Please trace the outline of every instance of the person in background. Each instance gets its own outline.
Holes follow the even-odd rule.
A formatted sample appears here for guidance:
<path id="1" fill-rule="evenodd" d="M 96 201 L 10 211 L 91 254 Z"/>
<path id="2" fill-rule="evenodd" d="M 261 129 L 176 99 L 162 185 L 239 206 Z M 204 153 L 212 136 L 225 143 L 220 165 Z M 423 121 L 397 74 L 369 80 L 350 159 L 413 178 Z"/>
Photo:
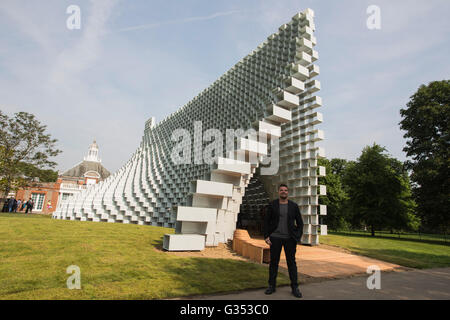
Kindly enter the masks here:
<path id="1" fill-rule="evenodd" d="M 22 201 L 20 198 L 17 202 L 16 210 L 13 212 L 17 212 L 17 209 L 20 213 L 22 206 Z"/>
<path id="2" fill-rule="evenodd" d="M 8 207 L 9 199 L 7 199 L 9 198 L 5 199 L 4 204 L 2 210 L 2 212 L 8 212 Z"/>
<path id="3" fill-rule="evenodd" d="M 10 198 L 8 202 L 8 212 L 10 212 L 10 214 L 13 210 L 15 199 L 16 198 Z"/>
<path id="4" fill-rule="evenodd" d="M 12 211 L 10 212 L 17 212 L 18 203 L 17 199 L 14 198 L 13 201 Z"/>
<path id="5" fill-rule="evenodd" d="M 28 213 L 29 210 L 31 215 L 32 211 L 33 208 L 34 204 L 34 203 L 32 198 L 30 198 L 27 202 L 26 208 L 26 212 L 24 213 Z"/>

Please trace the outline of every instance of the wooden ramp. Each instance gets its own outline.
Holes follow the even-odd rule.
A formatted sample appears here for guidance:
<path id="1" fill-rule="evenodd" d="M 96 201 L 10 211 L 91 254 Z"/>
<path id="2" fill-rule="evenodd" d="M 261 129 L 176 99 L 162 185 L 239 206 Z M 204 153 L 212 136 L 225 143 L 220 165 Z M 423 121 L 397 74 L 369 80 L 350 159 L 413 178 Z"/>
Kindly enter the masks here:
<path id="1" fill-rule="evenodd" d="M 352 276 L 352 275 L 366 273 L 369 266 L 376 266 L 382 271 L 403 271 L 409 269 L 398 265 L 383 261 L 367 257 L 349 253 L 343 250 L 326 248 L 318 246 L 312 246 L 297 245 L 296 256 L 297 267 L 299 274 L 314 278 L 338 278 Z M 266 244 L 264 240 L 251 238 L 246 230 L 236 229 L 233 241 L 233 249 L 236 253 L 253 261 L 260 263 L 270 263 L 270 246 Z M 287 270 L 287 265 L 284 250 L 281 251 L 279 267 Z"/>
<path id="2" fill-rule="evenodd" d="M 248 258 L 253 261 L 260 263 L 270 263 L 270 246 L 266 244 L 264 240 L 256 239 L 252 239 L 248 234 L 247 230 L 236 229 L 234 233 L 233 242 L 233 251 L 242 256 Z"/>

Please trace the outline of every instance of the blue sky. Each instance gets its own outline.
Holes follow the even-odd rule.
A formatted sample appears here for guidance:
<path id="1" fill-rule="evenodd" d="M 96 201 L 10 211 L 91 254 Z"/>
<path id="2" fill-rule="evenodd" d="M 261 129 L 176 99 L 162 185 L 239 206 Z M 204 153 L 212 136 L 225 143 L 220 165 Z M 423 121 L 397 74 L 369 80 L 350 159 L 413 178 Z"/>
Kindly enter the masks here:
<path id="1" fill-rule="evenodd" d="M 1 0 L 0 5 L 0 109 L 10 115 L 19 111 L 31 112 L 46 125 L 63 153 L 56 158 L 59 170 L 65 170 L 81 161 L 94 137 L 100 148 L 100 155 L 106 168 L 113 172 L 126 162 L 139 145 L 147 118 L 154 116 L 158 122 L 182 106 L 206 88 L 295 14 L 309 7 L 315 11 L 316 36 L 322 89 L 319 93 L 323 100 L 324 123 L 319 127 L 325 131 L 326 139 L 321 143 L 328 157 L 356 159 L 364 146 L 376 142 L 386 147 L 393 156 L 405 161 L 403 133 L 399 129 L 400 111 L 420 85 L 435 80 L 450 79 L 450 0 L 412 1 L 351 0 L 337 1 L 271 1 L 257 0 L 113 1 L 49 0 L 45 1 Z M 67 7 L 74 4 L 81 8 L 81 30 L 70 30 L 66 27 Z M 369 30 L 366 25 L 368 5 L 377 5 L 381 10 L 381 30 Z"/>

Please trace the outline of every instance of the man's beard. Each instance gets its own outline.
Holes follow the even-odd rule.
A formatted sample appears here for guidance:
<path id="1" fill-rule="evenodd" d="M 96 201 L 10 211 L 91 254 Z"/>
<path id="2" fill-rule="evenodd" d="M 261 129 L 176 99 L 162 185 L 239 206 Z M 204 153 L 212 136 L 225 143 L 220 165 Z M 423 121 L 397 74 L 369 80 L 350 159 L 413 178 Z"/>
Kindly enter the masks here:
<path id="1" fill-rule="evenodd" d="M 280 195 L 280 198 L 283 199 L 283 200 L 288 198 L 288 196 L 286 195 Z"/>

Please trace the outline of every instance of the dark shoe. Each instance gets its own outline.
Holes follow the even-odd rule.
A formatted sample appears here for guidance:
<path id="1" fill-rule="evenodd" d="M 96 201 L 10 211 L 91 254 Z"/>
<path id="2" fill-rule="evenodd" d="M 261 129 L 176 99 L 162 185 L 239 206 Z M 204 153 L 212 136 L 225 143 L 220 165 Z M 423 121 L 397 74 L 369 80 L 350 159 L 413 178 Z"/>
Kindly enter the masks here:
<path id="1" fill-rule="evenodd" d="M 269 295 L 275 292 L 276 291 L 275 287 L 271 286 L 270 286 L 266 289 L 265 294 L 268 295 Z"/>
<path id="2" fill-rule="evenodd" d="M 293 288 L 292 290 L 292 294 L 296 297 L 298 298 L 302 298 L 302 294 L 298 288 L 297 286 L 297 288 Z"/>

